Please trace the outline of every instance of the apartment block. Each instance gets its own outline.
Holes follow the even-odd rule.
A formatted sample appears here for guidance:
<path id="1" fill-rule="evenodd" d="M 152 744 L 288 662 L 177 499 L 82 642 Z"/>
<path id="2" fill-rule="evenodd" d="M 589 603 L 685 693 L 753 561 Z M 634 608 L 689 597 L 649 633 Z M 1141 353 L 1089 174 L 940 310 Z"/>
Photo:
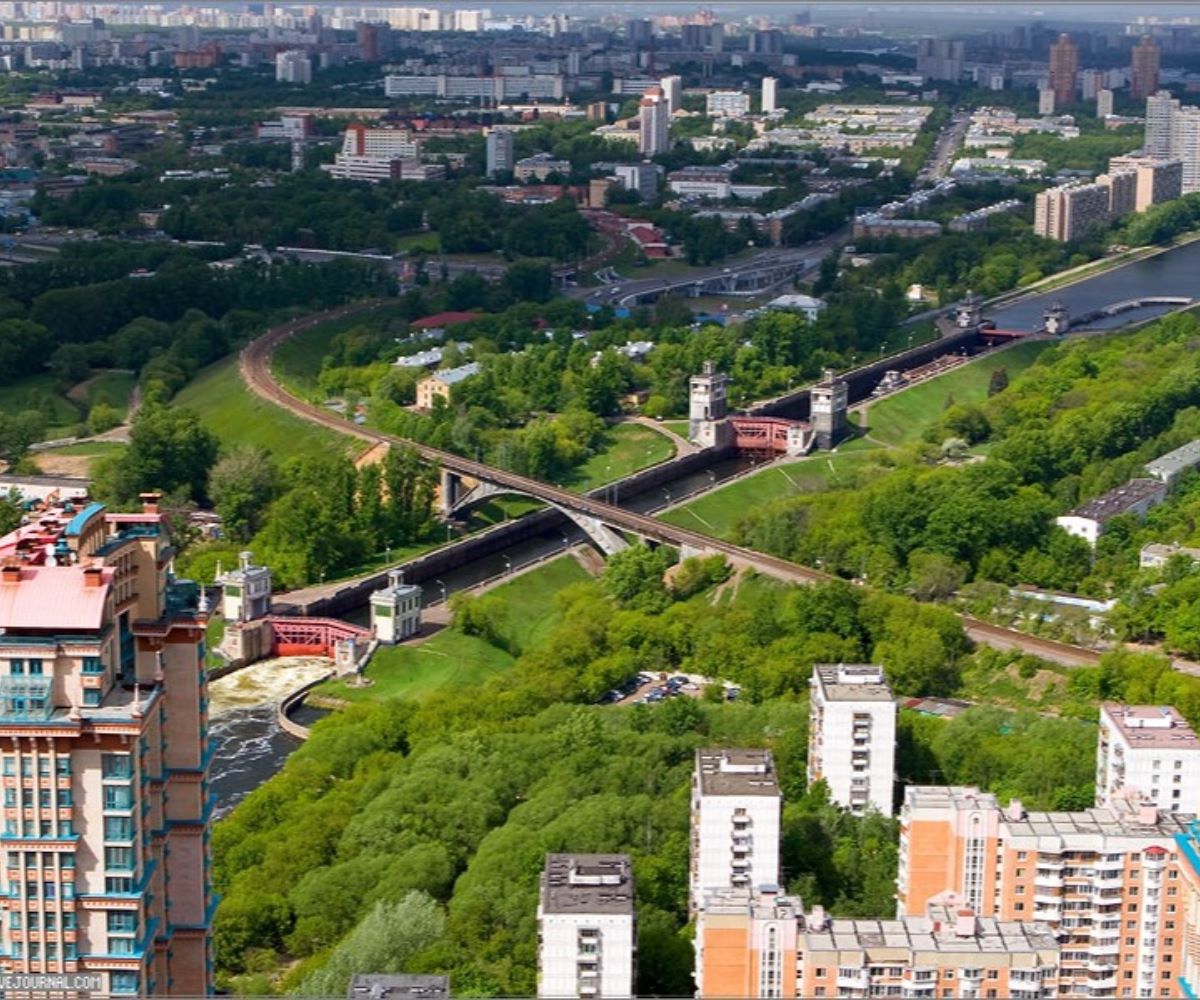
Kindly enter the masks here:
<path id="1" fill-rule="evenodd" d="M 541 879 L 538 912 L 538 998 L 630 998 L 635 994 L 636 950 L 636 924 L 632 868 L 628 855 L 600 854 L 548 854 Z"/>
<path id="2" fill-rule="evenodd" d="M 682 78 L 676 75 L 672 75 L 661 78 L 660 87 L 663 93 L 669 115 L 683 108 L 682 87 Z"/>
<path id="3" fill-rule="evenodd" d="M 1171 140 L 1171 122 L 1173 114 L 1180 106 L 1180 102 L 1167 91 L 1159 91 L 1146 98 L 1144 143 L 1143 147 L 1146 154 L 1152 158 L 1165 159 L 1172 155 Z"/>
<path id="4" fill-rule="evenodd" d="M 1063 33 L 1054 44 L 1050 45 L 1049 60 L 1049 84 L 1054 93 L 1056 105 L 1060 107 L 1071 103 L 1075 100 L 1078 88 L 1079 52 L 1077 45 L 1067 34 Z"/>
<path id="5" fill-rule="evenodd" d="M 778 80 L 774 77 L 763 77 L 761 84 L 761 112 L 764 114 L 770 114 L 776 111 L 778 104 Z"/>
<path id="6" fill-rule="evenodd" d="M 743 117 L 749 114 L 751 104 L 749 95 L 739 91 L 715 91 L 708 94 L 706 98 L 706 114 L 711 117 Z"/>
<path id="7" fill-rule="evenodd" d="M 1090 184 L 1070 184 L 1042 191 L 1035 198 L 1034 233 L 1045 238 L 1060 241 L 1069 241 L 1081 238 L 1094 226 L 1106 224 L 1109 220 L 1111 195 L 1108 187 L 1098 183 Z"/>
<path id="8" fill-rule="evenodd" d="M 823 779 L 829 787 L 831 800 L 858 815 L 872 807 L 885 815 L 893 815 L 896 704 L 882 667 L 871 665 L 814 665 L 810 686 L 810 713 L 807 778 L 809 786 Z"/>
<path id="9" fill-rule="evenodd" d="M 641 155 L 648 158 L 668 151 L 670 147 L 669 130 L 670 114 L 666 100 L 660 87 L 652 87 L 647 90 L 639 105 L 638 136 L 638 150 Z"/>
<path id="10" fill-rule="evenodd" d="M 898 913 L 904 915 L 921 914 L 931 899 L 948 890 L 960 894 L 968 906 L 974 899 L 980 916 L 1045 925 L 1056 933 L 1061 950 L 1058 997 L 1178 997 L 1179 955 L 1184 943 L 1184 912 L 1177 837 L 1187 831 L 1192 817 L 1162 812 L 1132 797 L 1116 798 L 1110 806 L 1074 812 L 1025 812 L 1016 801 L 1002 811 L 994 796 L 971 788 L 914 787 L 907 789 L 901 820 Z"/>
<path id="11" fill-rule="evenodd" d="M 1180 197 L 1182 193 L 1183 163 L 1177 159 L 1156 159 L 1146 156 L 1128 155 L 1109 159 L 1109 173 L 1131 169 L 1136 173 L 1137 179 L 1135 210 L 1140 212 L 1151 206 Z"/>
<path id="12" fill-rule="evenodd" d="M 198 609 L 198 587 L 172 577 L 172 541 L 156 495 L 145 495 L 141 512 L 113 514 L 100 504 L 75 501 L 43 505 L 0 542 L 0 778 L 4 787 L 3 870 L 0 876 L 0 904 L 8 914 L 1 924 L 0 973 L 99 976 L 102 994 L 199 996 L 212 992 L 209 830 L 213 804 L 208 785 L 209 748 L 204 640 L 206 617 Z"/>
<path id="13" fill-rule="evenodd" d="M 489 177 L 502 173 L 507 173 L 513 169 L 515 158 L 514 150 L 515 136 L 512 131 L 503 129 L 493 129 L 487 134 L 486 143 L 486 172 Z"/>
<path id="14" fill-rule="evenodd" d="M 778 884 L 780 877 L 779 857 L 781 798 L 773 757 L 770 751 L 753 749 L 698 749 L 692 781 L 689 907 L 694 914 L 702 905 L 707 892 L 727 888 L 751 888 Z"/>
<path id="15" fill-rule="evenodd" d="M 818 907 L 806 914 L 800 900 L 767 892 L 731 890 L 710 895 L 698 921 L 695 940 L 697 997 L 704 998 L 759 997 L 797 998 L 940 997 L 981 998 L 989 997 L 1054 998 L 1057 994 L 1060 954 L 1058 943 L 1050 929 L 1022 922 L 980 918 L 951 893 L 930 902 L 922 914 L 889 920 L 828 920 Z"/>
<path id="16" fill-rule="evenodd" d="M 1108 211 L 1109 218 L 1118 219 L 1136 210 L 1138 179 L 1136 171 L 1120 170 L 1100 175 L 1095 183 L 1107 189 L 1109 198 Z"/>
<path id="17" fill-rule="evenodd" d="M 1142 100 L 1148 98 L 1157 91 L 1159 86 L 1161 51 L 1150 35 L 1144 35 L 1137 46 L 1131 51 L 1131 74 L 1130 95 L 1133 100 Z"/>
<path id="18" fill-rule="evenodd" d="M 1175 707 L 1165 706 L 1129 706 L 1107 702 L 1101 704 L 1096 777 L 1096 805 L 1105 807 L 1132 793 L 1151 803 L 1158 809 L 1191 814 L 1200 813 L 1200 740 Z"/>

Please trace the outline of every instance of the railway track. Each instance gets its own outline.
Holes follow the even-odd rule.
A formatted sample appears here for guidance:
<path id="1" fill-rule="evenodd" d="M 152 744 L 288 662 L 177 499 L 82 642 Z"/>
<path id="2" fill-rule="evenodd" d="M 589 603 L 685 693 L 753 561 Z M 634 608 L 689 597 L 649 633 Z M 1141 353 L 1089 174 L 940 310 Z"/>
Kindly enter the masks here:
<path id="1" fill-rule="evenodd" d="M 372 300 L 318 313 L 269 330 L 241 351 L 238 364 L 245 383 L 254 393 L 301 418 L 372 445 L 392 444 L 414 448 L 428 461 L 463 476 L 491 482 L 534 497 L 561 510 L 585 514 L 610 526 L 656 541 L 699 551 L 724 554 L 734 563 L 788 582 L 811 583 L 831 581 L 836 578 L 826 573 L 627 510 L 587 495 L 578 494 L 413 441 L 357 426 L 327 410 L 297 397 L 276 380 L 270 366 L 274 351 L 283 341 L 312 326 L 372 311 L 383 306 L 386 300 Z M 965 630 L 973 640 L 1000 649 L 1016 649 L 1068 666 L 1092 666 L 1099 662 L 1100 654 L 1093 650 L 1034 636 L 962 615 Z"/>

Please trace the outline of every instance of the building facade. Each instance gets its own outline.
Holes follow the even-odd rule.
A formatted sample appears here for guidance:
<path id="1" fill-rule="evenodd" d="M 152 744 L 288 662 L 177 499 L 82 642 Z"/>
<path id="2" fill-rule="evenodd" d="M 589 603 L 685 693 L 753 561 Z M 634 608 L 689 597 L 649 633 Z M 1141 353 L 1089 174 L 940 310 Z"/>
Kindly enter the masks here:
<path id="1" fill-rule="evenodd" d="M 1200 740 L 1176 708 L 1165 706 L 1130 706 L 1106 702 L 1101 705 L 1096 770 L 1096 806 L 1112 807 L 1118 798 L 1136 794 L 1159 809 L 1192 814 L 1200 813 Z"/>
<path id="2" fill-rule="evenodd" d="M 1131 57 L 1130 97 L 1134 100 L 1141 101 L 1156 93 L 1159 87 L 1160 57 L 1160 49 L 1151 36 L 1144 35 L 1137 46 L 1132 49 Z"/>
<path id="3" fill-rule="evenodd" d="M 312 80 L 312 64 L 307 52 L 300 50 L 293 50 L 280 53 L 276 56 L 276 81 L 291 84 L 309 84 Z"/>
<path id="4" fill-rule="evenodd" d="M 770 114 L 776 112 L 778 105 L 777 101 L 778 81 L 775 77 L 763 77 L 761 85 L 761 112 L 764 114 Z"/>
<path id="5" fill-rule="evenodd" d="M 209 830 L 213 805 L 208 782 L 209 750 L 204 638 L 206 619 L 197 607 L 197 588 L 175 580 L 169 570 L 173 553 L 168 525 L 152 494 L 138 513 L 108 513 L 102 505 L 46 507 L 34 520 L 0 540 L 0 766 L 5 794 L 4 845 L 6 860 L 0 888 L 7 917 L 0 926 L 3 942 L 0 971 L 16 974 L 93 974 L 102 981 L 97 993 L 198 996 L 212 992 Z"/>
<path id="6" fill-rule="evenodd" d="M 1039 192 L 1035 199 L 1034 233 L 1044 238 L 1065 242 L 1081 238 L 1094 226 L 1107 224 L 1110 218 L 1111 193 L 1108 187 L 1098 183 L 1090 184 L 1069 184 Z"/>
<path id="7" fill-rule="evenodd" d="M 707 892 L 730 888 L 754 889 L 764 885 L 776 885 L 779 880 L 779 858 L 781 795 L 772 754 L 768 750 L 714 749 L 697 751 L 692 781 L 689 907 L 694 914 L 703 904 Z"/>
<path id="8" fill-rule="evenodd" d="M 669 129 L 670 115 L 665 99 L 660 88 L 650 88 L 642 98 L 639 108 L 638 150 L 641 155 L 648 158 L 668 151 L 670 147 Z"/>
<path id="9" fill-rule="evenodd" d="M 1036 922 L 1049 927 L 1057 935 L 1061 954 L 1057 997 L 1179 997 L 1180 952 L 1184 945 L 1184 902 L 1176 837 L 1187 830 L 1191 817 L 1161 812 L 1132 798 L 1118 798 L 1110 807 L 1071 812 L 1025 812 L 1017 801 L 1002 811 L 995 797 L 972 788 L 916 787 L 907 788 L 901 819 L 898 914 L 919 914 L 939 893 L 958 892 L 979 914 L 1003 921 Z"/>
<path id="10" fill-rule="evenodd" d="M 1172 200 L 1182 195 L 1183 163 L 1177 159 L 1156 159 L 1145 156 L 1129 155 L 1111 158 L 1109 162 L 1109 173 L 1121 170 L 1133 170 L 1137 176 L 1135 211 L 1143 211 L 1150 206 Z"/>
<path id="11" fill-rule="evenodd" d="M 486 172 L 489 177 L 512 171 L 515 163 L 515 136 L 512 131 L 503 129 L 492 129 L 488 134 L 486 140 Z"/>
<path id="12" fill-rule="evenodd" d="M 816 664 L 810 682 L 810 711 L 807 774 L 809 787 L 821 779 L 828 785 L 832 801 L 859 816 L 871 807 L 888 816 L 893 814 L 896 703 L 882 668 L 874 665 Z"/>
<path id="13" fill-rule="evenodd" d="M 1049 88 L 1053 90 L 1056 104 L 1060 107 L 1071 103 L 1075 100 L 1078 88 L 1079 55 L 1077 44 L 1064 32 L 1050 48 L 1049 59 Z"/>
<path id="14" fill-rule="evenodd" d="M 538 997 L 550 1000 L 565 998 L 629 998 L 635 995 L 636 969 L 636 924 L 632 867 L 628 855 L 572 854 L 547 854 L 541 881 L 538 911 Z"/>
<path id="15" fill-rule="evenodd" d="M 744 117 L 750 113 L 750 96 L 740 91 L 713 91 L 706 96 L 706 114 L 710 117 Z"/>

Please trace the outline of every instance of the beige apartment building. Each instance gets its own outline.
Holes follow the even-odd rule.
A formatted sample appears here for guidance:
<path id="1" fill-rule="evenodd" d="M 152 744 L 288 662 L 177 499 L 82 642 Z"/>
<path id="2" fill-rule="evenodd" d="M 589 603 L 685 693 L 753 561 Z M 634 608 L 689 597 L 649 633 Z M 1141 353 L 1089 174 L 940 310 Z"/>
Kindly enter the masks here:
<path id="1" fill-rule="evenodd" d="M 195 588 L 174 580 L 170 570 L 174 549 L 155 495 L 146 495 L 140 513 L 110 513 L 101 505 L 66 501 L 45 505 L 0 542 L 0 776 L 4 788 L 3 865 L 0 973 L 98 976 L 93 993 L 198 996 L 212 991 L 209 827 L 213 804 L 208 784 L 209 763 L 204 637 L 206 618 L 197 607 Z"/>

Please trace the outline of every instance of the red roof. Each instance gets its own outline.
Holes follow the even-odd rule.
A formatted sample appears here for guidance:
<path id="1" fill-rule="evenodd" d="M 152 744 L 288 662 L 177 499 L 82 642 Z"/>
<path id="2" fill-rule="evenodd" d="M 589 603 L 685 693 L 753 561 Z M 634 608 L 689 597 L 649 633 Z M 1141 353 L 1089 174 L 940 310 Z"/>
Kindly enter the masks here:
<path id="1" fill-rule="evenodd" d="M 102 627 L 110 584 L 115 572 L 111 567 L 103 570 L 103 585 L 87 587 L 81 566 L 52 567 L 44 566 L 34 567 L 22 566 L 20 582 L 0 582 L 0 625 L 10 630 L 34 629 L 77 630 L 94 631 Z"/>
<path id="2" fill-rule="evenodd" d="M 410 325 L 412 329 L 420 329 L 441 328 L 452 324 L 469 322 L 481 317 L 479 313 L 460 311 L 450 311 L 429 316 L 413 321 Z"/>

